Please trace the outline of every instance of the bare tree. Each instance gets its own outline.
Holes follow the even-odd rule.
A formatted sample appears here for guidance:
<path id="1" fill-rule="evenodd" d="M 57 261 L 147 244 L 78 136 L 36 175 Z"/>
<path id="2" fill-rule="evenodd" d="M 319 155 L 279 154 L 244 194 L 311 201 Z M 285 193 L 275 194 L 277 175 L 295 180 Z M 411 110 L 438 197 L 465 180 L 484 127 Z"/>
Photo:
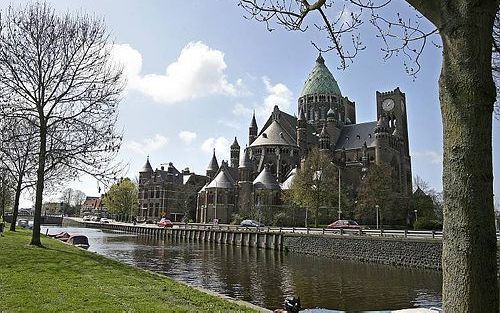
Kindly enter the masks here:
<path id="1" fill-rule="evenodd" d="M 31 125 L 24 120 L 16 120 L 7 118 L 2 120 L 0 124 L 2 129 L 0 144 L 0 164 L 8 173 L 11 179 L 14 193 L 14 198 L 12 214 L 12 221 L 10 225 L 10 230 L 15 232 L 19 207 L 20 196 L 24 190 L 34 187 L 36 174 L 36 156 L 33 151 L 36 151 L 36 138 Z"/>
<path id="2" fill-rule="evenodd" d="M 84 201 L 86 197 L 85 193 L 81 191 L 70 188 L 67 188 L 62 191 L 61 195 L 60 200 L 63 205 L 63 212 L 71 216 L 79 212 Z"/>
<path id="3" fill-rule="evenodd" d="M 116 133 L 117 106 L 123 86 L 121 69 L 115 66 L 111 61 L 109 36 L 102 21 L 80 14 L 75 15 L 67 14 L 60 16 L 46 4 L 35 3 L 23 8 L 8 8 L 0 21 L 0 93 L 10 100 L 1 104 L 0 115 L 32 122 L 37 134 L 37 168 L 34 225 L 31 245 L 40 245 L 40 222 L 45 178 L 52 173 L 64 171 L 67 178 L 73 178 L 85 172 L 102 180 L 113 177 L 118 169 L 111 162 L 119 149 L 122 135 Z"/>
<path id="4" fill-rule="evenodd" d="M 389 7 L 391 0 L 347 0 L 343 1 L 317 0 L 311 3 L 307 0 L 240 0 L 239 4 L 247 11 L 246 17 L 266 23 L 270 29 L 274 22 L 288 29 L 305 31 L 310 24 L 326 35 L 328 42 L 322 50 L 332 50 L 339 56 L 342 68 L 363 48 L 360 36 L 361 26 L 367 22 L 375 27 L 377 35 L 382 41 L 382 49 L 387 57 L 397 54 L 404 56 L 411 61 L 407 65 L 408 72 L 413 75 L 418 72 L 420 65 L 419 58 L 426 44 L 432 41 L 432 36 L 439 35 L 443 52 L 442 68 L 439 83 L 444 142 L 443 175 L 444 200 L 443 283 L 443 307 L 445 312 L 498 312 L 499 296 L 497 276 L 496 241 L 493 204 L 492 143 L 492 115 L 496 98 L 496 91 L 492 73 L 493 26 L 498 8 L 498 0 L 463 0 L 447 1 L 405 0 L 419 13 L 414 19 L 397 14 L 391 19 Z M 346 5 L 350 6 L 348 19 L 339 18 Z"/>
<path id="5" fill-rule="evenodd" d="M 496 118 L 500 120 L 500 103 L 498 102 L 498 98 L 500 87 L 500 12 L 497 12 L 494 23 L 493 34 L 493 44 L 492 63 L 493 77 L 495 82 L 497 94 L 497 100 L 494 107 L 494 113 Z"/>

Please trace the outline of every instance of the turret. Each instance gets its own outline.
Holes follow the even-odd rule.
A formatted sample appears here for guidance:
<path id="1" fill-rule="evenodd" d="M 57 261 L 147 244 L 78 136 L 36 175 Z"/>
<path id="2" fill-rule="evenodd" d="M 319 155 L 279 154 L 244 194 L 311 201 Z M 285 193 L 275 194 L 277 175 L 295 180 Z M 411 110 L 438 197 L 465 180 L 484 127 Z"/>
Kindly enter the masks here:
<path id="1" fill-rule="evenodd" d="M 301 151 L 302 155 L 304 155 L 307 151 L 307 123 L 304 112 L 301 107 L 299 110 L 299 117 L 297 121 L 297 144 L 299 147 Z"/>
<path id="2" fill-rule="evenodd" d="M 368 154 L 368 150 L 367 146 L 366 141 L 365 141 L 362 147 L 362 167 L 361 172 L 362 170 L 362 177 L 363 179 L 366 175 L 368 171 L 369 161 Z"/>
<path id="3" fill-rule="evenodd" d="M 141 184 L 152 177 L 153 171 L 152 167 L 149 160 L 149 156 L 147 156 L 147 160 L 145 164 L 139 173 L 139 183 Z"/>
<path id="4" fill-rule="evenodd" d="M 238 184 L 239 190 L 238 201 L 238 205 L 241 212 L 249 212 L 252 207 L 252 184 L 253 176 L 252 178 L 253 165 L 251 161 L 249 155 L 249 151 L 247 147 L 243 152 L 240 161 L 238 169 L 239 177 Z"/>
<path id="5" fill-rule="evenodd" d="M 330 138 L 326 129 L 326 125 L 323 125 L 322 132 L 321 130 L 319 141 L 319 149 L 322 151 L 329 151 L 330 149 Z"/>
<path id="6" fill-rule="evenodd" d="M 239 182 L 247 182 L 252 180 L 251 174 L 252 172 L 253 167 L 250 159 L 248 153 L 248 149 L 244 149 L 243 153 L 239 162 L 238 170 L 239 174 Z"/>
<path id="7" fill-rule="evenodd" d="M 230 157 L 231 167 L 234 168 L 238 168 L 238 166 L 240 155 L 240 147 L 238 143 L 237 139 L 235 136 L 233 144 L 230 147 Z"/>
<path id="8" fill-rule="evenodd" d="M 249 143 L 248 143 L 250 146 L 257 137 L 258 129 L 255 117 L 255 112 L 254 110 L 249 130 Z"/>
<path id="9" fill-rule="evenodd" d="M 389 128 L 387 124 L 387 120 L 385 119 L 383 115 L 380 115 L 377 125 L 374 129 L 375 137 L 375 161 L 378 166 L 383 162 L 384 162 L 385 158 L 384 150 L 386 150 L 389 144 Z"/>
<path id="10" fill-rule="evenodd" d="M 213 179 L 219 168 L 217 159 L 215 154 L 215 150 L 214 148 L 212 158 L 208 166 L 206 171 L 206 175 L 211 179 Z"/>

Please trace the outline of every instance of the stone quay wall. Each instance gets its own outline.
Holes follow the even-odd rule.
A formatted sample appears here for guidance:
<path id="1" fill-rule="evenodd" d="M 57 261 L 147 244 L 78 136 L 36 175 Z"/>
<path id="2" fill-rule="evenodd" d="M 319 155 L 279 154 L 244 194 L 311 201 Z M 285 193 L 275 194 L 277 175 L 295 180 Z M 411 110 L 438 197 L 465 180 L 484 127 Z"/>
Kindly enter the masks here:
<path id="1" fill-rule="evenodd" d="M 283 247 L 284 251 L 327 257 L 363 262 L 367 262 L 409 267 L 422 268 L 437 270 L 441 270 L 442 241 L 439 239 L 415 239 L 374 237 L 336 236 L 330 236 L 295 234 L 286 234 L 283 239 Z"/>

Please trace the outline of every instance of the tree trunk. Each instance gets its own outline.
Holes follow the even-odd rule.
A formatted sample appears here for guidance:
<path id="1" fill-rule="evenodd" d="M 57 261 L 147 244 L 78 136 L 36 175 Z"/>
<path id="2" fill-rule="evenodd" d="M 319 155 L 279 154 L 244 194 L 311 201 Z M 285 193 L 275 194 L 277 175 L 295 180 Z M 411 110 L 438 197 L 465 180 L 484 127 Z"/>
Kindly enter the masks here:
<path id="1" fill-rule="evenodd" d="M 44 121 L 41 121 L 40 130 L 40 148 L 38 160 L 37 178 L 36 187 L 35 209 L 33 230 L 32 237 L 30 244 L 31 245 L 41 246 L 40 234 L 41 218 L 43 190 L 44 188 L 44 182 L 46 150 L 46 134 L 47 130 Z"/>
<path id="2" fill-rule="evenodd" d="M 16 226 L 19 208 L 19 204 L 21 191 L 22 187 L 22 178 L 19 178 L 18 176 L 18 181 L 17 183 L 15 196 L 13 210 L 12 219 L 10 227 L 10 231 L 14 231 L 16 230 Z"/>
<path id="3" fill-rule="evenodd" d="M 451 1 L 443 4 L 443 25 L 440 31 L 443 43 L 443 63 L 439 82 L 441 108 L 443 124 L 444 155 L 443 166 L 444 208 L 443 275 L 443 312 L 498 312 L 497 250 L 493 204 L 492 145 L 492 113 L 496 95 L 491 68 L 492 27 L 496 9 L 495 1 L 479 1 L 473 6 L 464 1 Z"/>

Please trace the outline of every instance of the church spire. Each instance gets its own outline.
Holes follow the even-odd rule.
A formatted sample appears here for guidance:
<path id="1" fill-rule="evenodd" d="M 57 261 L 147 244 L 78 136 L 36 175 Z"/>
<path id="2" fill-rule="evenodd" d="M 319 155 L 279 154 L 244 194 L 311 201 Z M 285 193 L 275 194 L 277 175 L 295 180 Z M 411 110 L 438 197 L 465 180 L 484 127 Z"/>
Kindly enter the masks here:
<path id="1" fill-rule="evenodd" d="M 251 145 L 253 141 L 257 138 L 258 128 L 257 123 L 255 117 L 255 111 L 254 109 L 251 123 L 249 129 L 249 140 L 248 144 Z"/>

